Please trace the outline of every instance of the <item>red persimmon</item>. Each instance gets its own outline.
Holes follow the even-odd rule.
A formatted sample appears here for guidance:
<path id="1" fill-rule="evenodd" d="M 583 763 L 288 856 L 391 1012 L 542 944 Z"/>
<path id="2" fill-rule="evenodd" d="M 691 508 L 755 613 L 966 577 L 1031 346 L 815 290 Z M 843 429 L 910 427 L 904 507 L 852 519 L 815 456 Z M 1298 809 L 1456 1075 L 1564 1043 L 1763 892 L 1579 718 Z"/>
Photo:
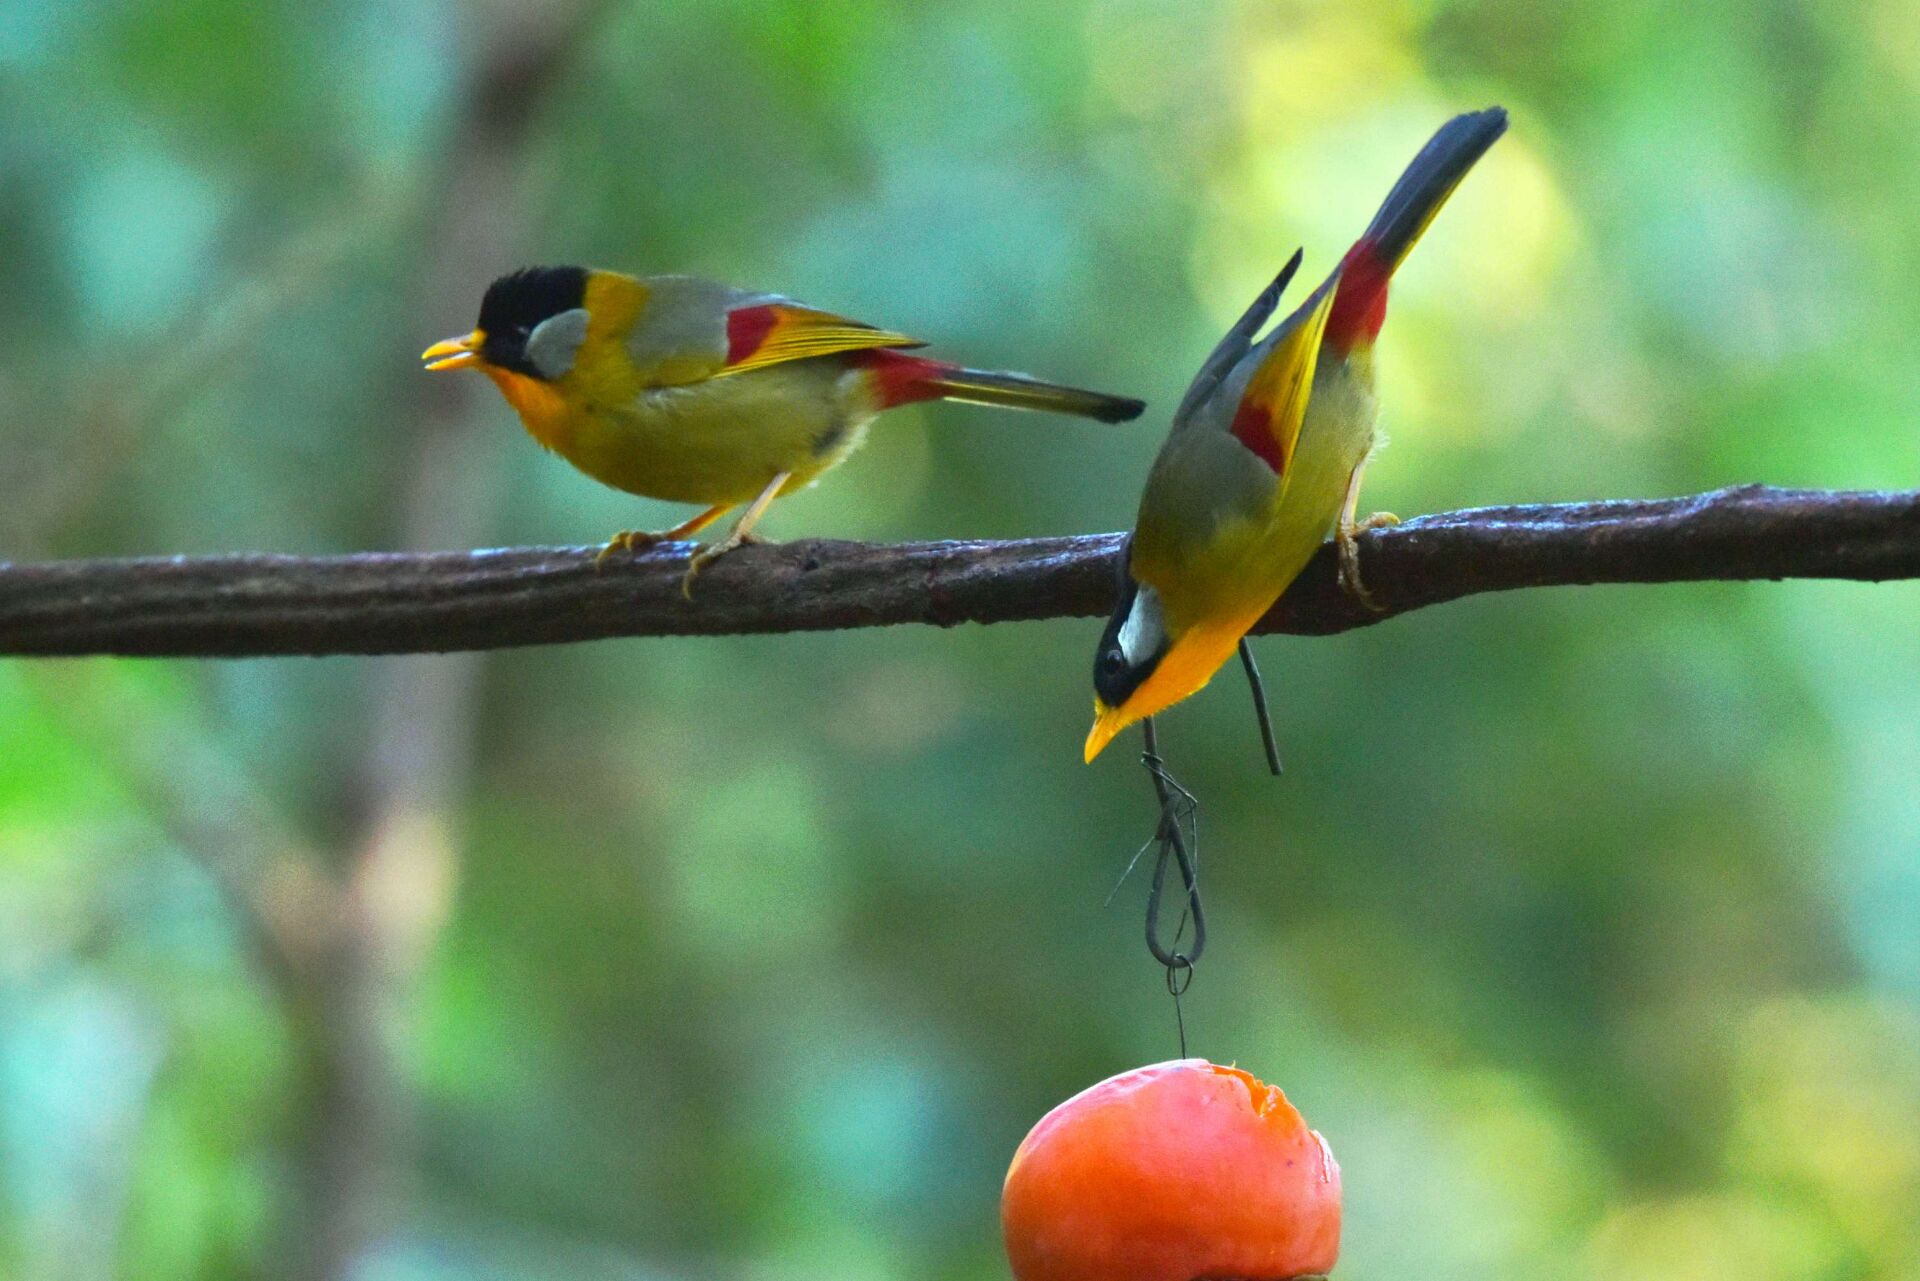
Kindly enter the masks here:
<path id="1" fill-rule="evenodd" d="M 1309 1128 L 1282 1091 L 1239 1069 L 1190 1058 L 1139 1068 L 1105 1080 L 1052 1109 L 1030 1132 L 1013 1157 L 1003 1191 L 1001 1223 L 1016 1281 L 1269 1281 L 1323 1275 L 1331 1269 L 1338 1253 L 1341 1207 L 1339 1168 L 1322 1137 Z"/>

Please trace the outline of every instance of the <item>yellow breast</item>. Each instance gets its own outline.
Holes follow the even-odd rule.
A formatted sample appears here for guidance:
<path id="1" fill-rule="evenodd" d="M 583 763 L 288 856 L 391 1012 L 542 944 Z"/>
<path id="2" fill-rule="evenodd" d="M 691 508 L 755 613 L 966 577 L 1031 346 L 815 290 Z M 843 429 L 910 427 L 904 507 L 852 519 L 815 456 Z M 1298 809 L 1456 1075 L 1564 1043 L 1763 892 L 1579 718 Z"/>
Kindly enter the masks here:
<path id="1" fill-rule="evenodd" d="M 871 403 L 833 362 L 816 360 L 790 363 L 731 377 L 645 390 L 614 406 L 581 400 L 564 382 L 558 386 L 504 371 L 487 370 L 534 439 L 598 481 L 631 493 L 678 502 L 737 505 L 751 500 L 778 474 L 791 476 L 782 493 L 803 487 L 858 447 L 873 411 Z"/>

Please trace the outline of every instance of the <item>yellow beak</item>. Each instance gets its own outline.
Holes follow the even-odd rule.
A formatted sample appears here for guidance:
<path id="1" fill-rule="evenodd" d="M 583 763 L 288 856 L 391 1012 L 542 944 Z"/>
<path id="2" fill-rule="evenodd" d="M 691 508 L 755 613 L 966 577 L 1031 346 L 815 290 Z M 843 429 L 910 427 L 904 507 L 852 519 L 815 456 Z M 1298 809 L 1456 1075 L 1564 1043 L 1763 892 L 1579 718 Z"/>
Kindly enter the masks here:
<path id="1" fill-rule="evenodd" d="M 1084 761 L 1090 764 L 1121 730 L 1131 723 L 1131 718 L 1121 709 L 1108 706 L 1097 696 L 1094 701 L 1096 719 L 1086 739 L 1084 749 Z"/>
<path id="2" fill-rule="evenodd" d="M 461 368 L 478 365 L 482 361 L 478 353 L 486 338 L 484 331 L 477 329 L 462 337 L 450 338 L 435 344 L 422 353 L 421 360 L 428 362 L 424 368 L 429 371 L 438 371 Z"/>

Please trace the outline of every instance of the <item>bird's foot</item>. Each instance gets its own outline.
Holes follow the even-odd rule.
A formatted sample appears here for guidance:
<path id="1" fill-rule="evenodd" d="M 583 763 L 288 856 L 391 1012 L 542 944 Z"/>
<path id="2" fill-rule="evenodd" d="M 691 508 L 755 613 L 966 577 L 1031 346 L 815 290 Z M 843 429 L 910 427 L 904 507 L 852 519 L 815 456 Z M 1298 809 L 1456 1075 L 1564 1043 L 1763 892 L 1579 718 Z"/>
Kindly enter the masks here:
<path id="1" fill-rule="evenodd" d="M 596 570 L 600 569 L 609 556 L 616 552 L 635 553 L 646 550 L 671 536 L 671 531 L 665 532 L 627 530 L 615 534 L 596 555 L 594 563 Z"/>
<path id="2" fill-rule="evenodd" d="M 683 577 L 681 588 L 683 597 L 691 601 L 694 581 L 702 569 L 717 559 L 742 546 L 749 545 L 765 545 L 770 541 L 748 530 L 736 529 L 721 540 L 698 550 L 690 557 L 688 567 Z"/>
<path id="3" fill-rule="evenodd" d="M 1400 519 L 1392 513 L 1376 512 L 1357 522 L 1342 522 L 1337 529 L 1336 536 L 1339 563 L 1338 580 L 1342 589 L 1373 613 L 1386 613 L 1386 607 L 1377 602 L 1365 586 L 1360 573 L 1357 537 L 1358 533 L 1400 524 Z"/>

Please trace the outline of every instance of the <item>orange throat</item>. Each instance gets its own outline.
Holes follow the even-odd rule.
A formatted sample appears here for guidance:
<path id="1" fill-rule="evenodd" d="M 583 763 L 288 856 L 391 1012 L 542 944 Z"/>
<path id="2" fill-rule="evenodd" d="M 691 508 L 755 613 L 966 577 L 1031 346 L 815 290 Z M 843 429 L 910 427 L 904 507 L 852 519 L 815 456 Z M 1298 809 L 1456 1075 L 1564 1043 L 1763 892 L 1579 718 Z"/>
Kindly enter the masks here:
<path id="1" fill-rule="evenodd" d="M 482 370 L 494 383 L 519 416 L 526 430 L 544 447 L 550 450 L 558 449 L 569 430 L 572 411 L 565 396 L 551 383 L 492 365 L 483 365 Z"/>
<path id="2" fill-rule="evenodd" d="M 1084 757 L 1089 764 L 1121 730 L 1146 717 L 1154 715 L 1204 688 L 1214 674 L 1235 653 L 1240 639 L 1259 617 L 1257 613 L 1250 618 L 1198 624 L 1176 640 L 1150 675 L 1120 706 L 1108 708 L 1096 701 L 1096 719 L 1085 743 Z"/>

